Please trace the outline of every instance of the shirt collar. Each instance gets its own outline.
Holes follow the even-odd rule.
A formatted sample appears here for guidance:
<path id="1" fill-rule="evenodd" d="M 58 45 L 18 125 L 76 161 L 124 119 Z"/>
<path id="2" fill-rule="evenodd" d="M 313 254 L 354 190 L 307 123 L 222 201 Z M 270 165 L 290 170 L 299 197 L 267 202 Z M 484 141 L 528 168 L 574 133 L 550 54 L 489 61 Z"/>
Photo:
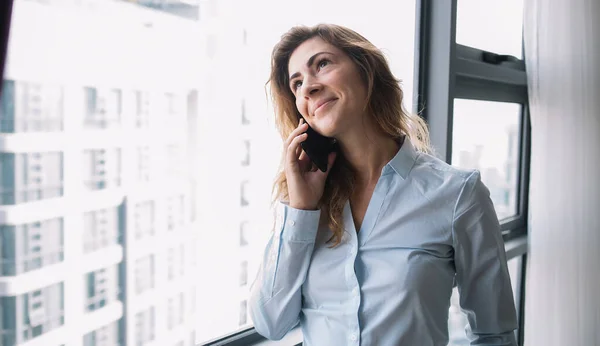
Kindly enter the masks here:
<path id="1" fill-rule="evenodd" d="M 404 179 L 406 179 L 412 168 L 418 155 L 418 153 L 412 144 L 409 138 L 405 136 L 402 144 L 400 148 L 394 157 L 385 166 L 383 171 L 383 175 L 389 174 L 393 172 L 397 173 L 399 175 Z"/>

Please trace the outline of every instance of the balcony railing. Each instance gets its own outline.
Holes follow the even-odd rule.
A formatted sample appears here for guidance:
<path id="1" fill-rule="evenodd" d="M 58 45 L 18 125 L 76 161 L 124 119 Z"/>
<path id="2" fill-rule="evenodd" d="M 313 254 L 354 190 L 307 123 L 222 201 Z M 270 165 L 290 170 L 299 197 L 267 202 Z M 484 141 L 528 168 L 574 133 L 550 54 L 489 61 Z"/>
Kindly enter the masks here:
<path id="1" fill-rule="evenodd" d="M 39 256 L 28 255 L 29 258 L 25 259 L 10 260 L 6 259 L 0 259 L 0 276 L 14 276 L 38 269 L 64 261 L 64 251 L 62 247 L 55 252 L 49 253 Z"/>
<path id="2" fill-rule="evenodd" d="M 0 132 L 5 133 L 37 132 L 59 132 L 63 131 L 63 118 L 22 118 L 20 119 L 0 119 Z"/>
<path id="3" fill-rule="evenodd" d="M 63 195 L 63 188 L 62 183 L 42 187 L 19 189 L 7 189 L 5 188 L 0 190 L 0 205 L 12 205 L 35 201 L 45 199 L 60 197 Z"/>

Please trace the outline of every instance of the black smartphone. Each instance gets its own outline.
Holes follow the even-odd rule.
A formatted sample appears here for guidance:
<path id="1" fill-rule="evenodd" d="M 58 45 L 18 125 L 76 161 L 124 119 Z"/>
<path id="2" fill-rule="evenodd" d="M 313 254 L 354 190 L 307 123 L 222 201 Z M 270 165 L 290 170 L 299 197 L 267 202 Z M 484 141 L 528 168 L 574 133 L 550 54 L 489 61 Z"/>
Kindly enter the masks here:
<path id="1" fill-rule="evenodd" d="M 328 161 L 328 157 L 330 153 L 337 150 L 337 141 L 333 138 L 323 136 L 310 127 L 307 122 L 308 129 L 306 130 L 307 136 L 305 141 L 301 143 L 301 146 L 311 160 L 317 167 L 317 168 L 323 172 L 327 172 Z"/>

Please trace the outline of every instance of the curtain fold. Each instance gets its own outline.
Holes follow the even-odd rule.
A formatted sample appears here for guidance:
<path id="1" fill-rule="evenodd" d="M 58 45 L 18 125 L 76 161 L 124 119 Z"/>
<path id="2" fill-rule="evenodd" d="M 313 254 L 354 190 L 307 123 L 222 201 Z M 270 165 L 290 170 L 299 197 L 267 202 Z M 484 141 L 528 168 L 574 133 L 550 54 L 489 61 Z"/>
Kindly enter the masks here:
<path id="1" fill-rule="evenodd" d="M 526 286 L 525 319 L 525 346 L 600 346 L 600 0 L 526 0 L 524 14 L 524 45 L 528 78 L 532 137 L 529 206 L 529 247 Z"/>

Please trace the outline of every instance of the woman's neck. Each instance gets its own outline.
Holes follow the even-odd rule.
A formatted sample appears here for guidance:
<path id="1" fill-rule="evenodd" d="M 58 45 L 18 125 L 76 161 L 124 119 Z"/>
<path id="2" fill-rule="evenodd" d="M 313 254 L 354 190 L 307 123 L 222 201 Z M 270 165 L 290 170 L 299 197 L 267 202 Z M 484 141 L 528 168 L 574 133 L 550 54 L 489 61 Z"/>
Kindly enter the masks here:
<path id="1" fill-rule="evenodd" d="M 378 131 L 373 130 L 373 126 L 359 129 L 353 133 L 348 133 L 338 139 L 341 151 L 345 158 L 356 173 L 357 185 L 362 186 L 377 182 L 381 174 L 383 167 L 396 155 L 401 145 L 393 138 Z"/>

